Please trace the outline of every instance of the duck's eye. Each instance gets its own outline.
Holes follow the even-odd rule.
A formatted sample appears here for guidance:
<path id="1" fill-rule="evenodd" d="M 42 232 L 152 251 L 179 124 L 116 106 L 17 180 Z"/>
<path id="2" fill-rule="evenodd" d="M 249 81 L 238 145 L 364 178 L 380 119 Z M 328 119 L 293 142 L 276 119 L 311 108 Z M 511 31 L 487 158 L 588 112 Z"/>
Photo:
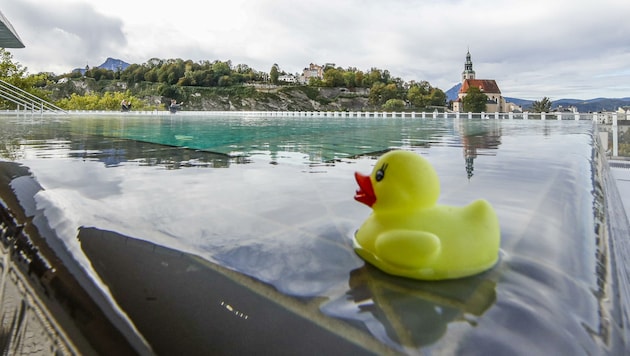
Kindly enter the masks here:
<path id="1" fill-rule="evenodd" d="M 377 182 L 380 182 L 385 176 L 385 170 L 387 169 L 388 165 L 389 164 L 383 164 L 379 170 L 375 173 L 375 178 Z"/>
<path id="2" fill-rule="evenodd" d="M 375 177 L 376 181 L 379 182 L 383 179 L 385 175 L 385 171 L 382 169 L 380 169 L 376 172 Z"/>

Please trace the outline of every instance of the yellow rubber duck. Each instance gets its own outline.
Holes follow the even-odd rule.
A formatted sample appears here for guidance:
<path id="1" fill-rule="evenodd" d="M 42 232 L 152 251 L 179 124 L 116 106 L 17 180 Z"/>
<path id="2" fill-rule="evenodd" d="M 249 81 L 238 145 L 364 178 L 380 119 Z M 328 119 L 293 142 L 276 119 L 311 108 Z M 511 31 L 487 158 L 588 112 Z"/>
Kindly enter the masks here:
<path id="1" fill-rule="evenodd" d="M 414 152 L 395 150 L 384 154 L 377 162 L 369 177 L 356 172 L 355 177 L 359 186 L 354 199 L 373 208 L 373 212 L 356 232 L 353 240 L 355 252 L 368 262 L 389 274 L 424 280 L 452 279 L 477 274 L 492 267 L 497 262 L 500 242 L 500 228 L 495 211 L 486 200 L 477 200 L 465 207 L 455 207 L 437 204 L 440 191 L 440 183 L 436 172 L 428 161 Z"/>

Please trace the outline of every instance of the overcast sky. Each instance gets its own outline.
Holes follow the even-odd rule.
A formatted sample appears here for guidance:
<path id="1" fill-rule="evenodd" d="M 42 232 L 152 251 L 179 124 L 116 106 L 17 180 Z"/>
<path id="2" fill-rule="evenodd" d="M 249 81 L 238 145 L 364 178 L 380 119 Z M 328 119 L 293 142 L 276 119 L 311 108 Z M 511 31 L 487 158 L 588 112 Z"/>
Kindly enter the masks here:
<path id="1" fill-rule="evenodd" d="M 194 60 L 231 60 L 233 64 L 245 64 L 259 71 L 268 72 L 275 62 L 286 72 L 297 73 L 310 64 L 332 63 L 343 68 L 354 67 L 366 71 L 373 67 L 389 70 L 392 75 L 407 81 L 425 80 L 445 91 L 460 82 L 467 50 L 471 53 L 477 79 L 495 79 L 504 96 L 538 100 L 545 96 L 555 100 L 563 98 L 630 97 L 630 0 L 483 0 L 331 0 L 309 1 L 281 0 L 177 1 L 81 0 L 0 0 L 0 9 L 27 46 L 23 49 L 9 49 L 15 61 L 28 68 L 28 73 L 51 72 L 58 74 L 70 72 L 73 68 L 100 65 L 109 57 L 140 64 L 151 58 Z"/>

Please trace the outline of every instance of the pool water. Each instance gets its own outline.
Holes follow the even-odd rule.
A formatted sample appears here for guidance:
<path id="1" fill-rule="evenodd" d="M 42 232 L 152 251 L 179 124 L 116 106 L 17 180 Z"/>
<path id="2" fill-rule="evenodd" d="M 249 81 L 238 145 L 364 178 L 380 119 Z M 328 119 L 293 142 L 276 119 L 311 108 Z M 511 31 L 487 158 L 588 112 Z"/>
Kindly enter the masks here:
<path id="1" fill-rule="evenodd" d="M 456 130 L 452 122 L 425 121 L 425 125 L 418 126 L 415 121 L 383 118 L 364 118 L 359 121 L 355 118 L 257 117 L 206 117 L 177 115 L 164 117 L 147 116 L 143 117 L 128 117 L 123 120 L 104 118 L 97 120 L 90 118 L 76 119 L 67 125 L 70 130 L 105 136 L 158 144 L 226 154 L 232 156 L 264 156 L 268 159 L 275 160 L 297 159 L 305 163 L 320 163 L 389 149 L 392 144 L 399 146 L 425 146 L 442 139 Z"/>
<path id="2" fill-rule="evenodd" d="M 8 189 L 1 187 L 4 208 L 23 222 L 35 242 L 51 248 L 49 262 L 65 266 L 128 339 L 136 350 L 165 354 L 246 352 L 456 354 L 622 354 L 628 352 L 628 283 L 627 250 L 628 222 L 598 143 L 597 127 L 590 121 L 549 121 L 392 118 L 190 117 L 180 115 L 142 116 L 0 117 L 0 148 Z M 465 205 L 480 197 L 488 200 L 497 210 L 502 234 L 500 261 L 493 269 L 479 275 L 451 281 L 425 282 L 389 276 L 364 263 L 352 250 L 351 236 L 371 211 L 352 199 L 357 188 L 353 172 L 369 173 L 379 155 L 390 149 L 409 149 L 430 160 L 441 179 L 441 204 Z"/>

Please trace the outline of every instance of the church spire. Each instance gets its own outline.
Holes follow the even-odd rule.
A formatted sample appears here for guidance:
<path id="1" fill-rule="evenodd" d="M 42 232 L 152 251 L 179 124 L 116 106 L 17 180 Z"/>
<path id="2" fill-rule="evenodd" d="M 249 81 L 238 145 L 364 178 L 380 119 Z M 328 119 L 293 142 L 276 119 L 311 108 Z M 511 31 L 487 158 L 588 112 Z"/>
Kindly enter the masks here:
<path id="1" fill-rule="evenodd" d="M 463 72 L 462 73 L 462 82 L 467 79 L 475 79 L 475 73 L 473 69 L 473 64 L 471 58 L 471 56 L 469 50 L 468 51 L 466 57 L 465 68 Z"/>

